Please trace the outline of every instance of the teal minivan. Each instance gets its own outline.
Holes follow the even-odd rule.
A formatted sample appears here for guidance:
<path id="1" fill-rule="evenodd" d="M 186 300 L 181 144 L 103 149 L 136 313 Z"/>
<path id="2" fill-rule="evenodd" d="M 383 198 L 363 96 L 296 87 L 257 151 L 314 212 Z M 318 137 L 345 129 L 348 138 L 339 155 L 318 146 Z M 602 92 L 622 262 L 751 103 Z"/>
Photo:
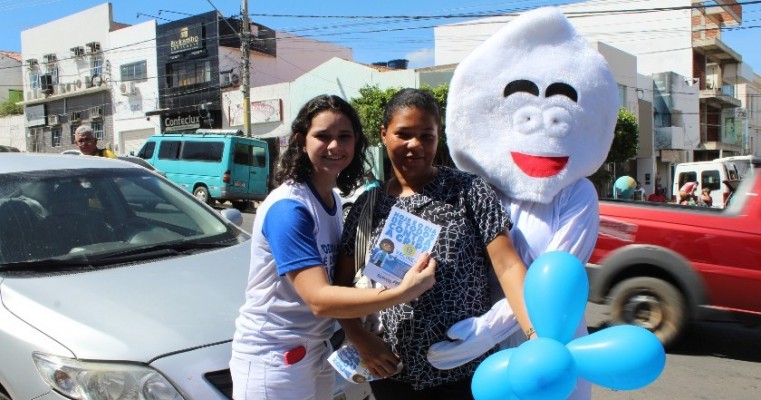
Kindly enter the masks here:
<path id="1" fill-rule="evenodd" d="M 269 145 L 264 141 L 242 136 L 242 131 L 216 130 L 205 129 L 189 133 L 172 133 L 160 134 L 149 137 L 137 155 L 165 174 L 166 178 L 182 187 L 204 202 L 211 205 L 216 201 L 230 201 L 234 207 L 240 210 L 247 208 L 250 200 L 263 200 L 268 193 L 269 163 Z"/>

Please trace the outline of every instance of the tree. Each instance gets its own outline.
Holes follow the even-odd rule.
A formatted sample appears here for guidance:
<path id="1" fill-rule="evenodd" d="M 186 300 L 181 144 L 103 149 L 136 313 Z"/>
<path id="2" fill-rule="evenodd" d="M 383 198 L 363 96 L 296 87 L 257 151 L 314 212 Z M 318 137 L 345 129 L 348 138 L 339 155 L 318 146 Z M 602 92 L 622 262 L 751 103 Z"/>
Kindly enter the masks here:
<path id="1" fill-rule="evenodd" d="M 18 115 L 23 114 L 23 106 L 16 103 L 16 101 L 10 99 L 0 104 L 0 117 L 11 115 Z"/>
<path id="2" fill-rule="evenodd" d="M 367 85 L 359 90 L 360 96 L 349 101 L 357 111 L 365 134 L 368 138 L 371 145 L 380 146 L 382 141 L 380 134 L 384 112 L 387 104 L 391 97 L 402 88 L 390 88 L 383 90 L 376 85 L 372 86 Z M 446 143 L 444 117 L 446 113 L 447 96 L 449 88 L 448 84 L 435 87 L 425 85 L 420 88 L 429 91 L 439 103 L 441 110 L 441 133 L 437 155 L 436 164 L 453 165 L 448 150 Z"/>
<path id="3" fill-rule="evenodd" d="M 618 112 L 618 117 L 614 133 L 613 141 L 609 152 L 604 164 L 589 178 L 595 185 L 601 195 L 609 193 L 608 187 L 616 177 L 611 170 L 615 170 L 617 165 L 636 157 L 638 149 L 639 131 L 635 115 L 631 112 L 621 107 Z"/>

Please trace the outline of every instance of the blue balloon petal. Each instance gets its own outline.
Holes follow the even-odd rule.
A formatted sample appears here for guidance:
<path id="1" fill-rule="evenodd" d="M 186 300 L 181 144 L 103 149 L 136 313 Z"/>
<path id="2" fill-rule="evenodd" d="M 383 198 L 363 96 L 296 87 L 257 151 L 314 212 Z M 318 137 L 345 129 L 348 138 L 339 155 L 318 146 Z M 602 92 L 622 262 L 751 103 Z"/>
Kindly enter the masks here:
<path id="1" fill-rule="evenodd" d="M 575 387 L 578 374 L 577 373 L 574 361 L 569 351 L 558 341 L 546 338 L 540 338 L 524 343 L 517 348 L 510 361 L 507 374 L 507 382 L 517 397 L 522 400 L 542 400 L 567 399 Z"/>
<path id="2" fill-rule="evenodd" d="M 527 272 L 524 284 L 524 297 L 529 317 L 539 337 L 554 339 L 565 345 L 572 340 L 576 329 L 583 317 L 587 302 L 589 290 L 589 284 L 585 269 L 579 260 L 572 254 L 562 251 L 552 251 L 542 255 L 533 262 Z"/>
<path id="3" fill-rule="evenodd" d="M 665 367 L 666 358 L 664 349 L 658 338 L 651 332 L 643 328 L 631 325 L 621 325 L 603 329 L 590 335 L 573 340 L 567 346 L 575 361 L 579 374 L 592 383 L 616 390 L 630 390 L 642 388 L 656 380 Z"/>
<path id="4" fill-rule="evenodd" d="M 488 357 L 478 365 L 471 382 L 471 388 L 473 396 L 477 400 L 517 400 L 509 384 L 507 384 L 507 372 L 511 357 L 515 349 L 512 348 L 500 351 Z"/>

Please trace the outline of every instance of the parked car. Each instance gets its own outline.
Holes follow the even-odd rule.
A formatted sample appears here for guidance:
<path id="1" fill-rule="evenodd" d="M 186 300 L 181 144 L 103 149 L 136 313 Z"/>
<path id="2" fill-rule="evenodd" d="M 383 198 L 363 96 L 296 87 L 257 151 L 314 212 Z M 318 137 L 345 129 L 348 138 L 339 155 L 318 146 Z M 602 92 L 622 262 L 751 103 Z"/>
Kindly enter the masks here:
<path id="1" fill-rule="evenodd" d="M 7 154 L 0 163 L 0 349 L 0 400 L 52 399 L 231 399 L 231 380 L 228 367 L 235 319 L 243 302 L 250 257 L 250 236 L 228 220 L 240 219 L 240 212 L 232 208 L 217 212 L 166 179 L 134 164 L 95 157 L 36 154 Z M 345 383 L 338 382 L 336 398 L 353 399 L 343 391 Z M 346 385 L 347 390 L 356 390 L 356 385 Z"/>
<path id="2" fill-rule="evenodd" d="M 7 152 L 20 152 L 20 150 L 18 148 L 10 146 L 4 145 L 0 145 L 0 153 Z"/>

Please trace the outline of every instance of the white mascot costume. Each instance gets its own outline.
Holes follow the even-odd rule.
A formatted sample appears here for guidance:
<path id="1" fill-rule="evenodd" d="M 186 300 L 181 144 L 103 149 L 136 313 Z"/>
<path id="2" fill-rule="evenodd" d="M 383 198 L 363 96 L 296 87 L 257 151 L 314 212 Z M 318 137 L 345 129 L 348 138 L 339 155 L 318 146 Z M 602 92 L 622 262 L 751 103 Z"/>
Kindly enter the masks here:
<path id="1" fill-rule="evenodd" d="M 493 185 L 500 194 L 514 224 L 510 236 L 526 267 L 546 251 L 561 250 L 573 253 L 584 265 L 589 260 L 597 238 L 599 219 L 597 191 L 587 178 L 603 164 L 612 143 L 617 116 L 617 85 L 604 58 L 579 35 L 557 8 L 541 8 L 521 15 L 484 42 L 459 64 L 450 85 L 446 117 L 446 136 L 453 160 L 459 168 L 479 175 Z M 448 369 L 469 361 L 501 342 L 503 347 L 516 346 L 526 339 L 504 297 L 485 315 L 462 321 L 449 329 L 448 334 L 452 341 L 436 343 L 429 350 L 429 361 L 438 368 Z M 591 399 L 591 384 L 580 379 L 571 399 Z M 588 335 L 583 319 L 576 332 L 576 337 Z"/>

